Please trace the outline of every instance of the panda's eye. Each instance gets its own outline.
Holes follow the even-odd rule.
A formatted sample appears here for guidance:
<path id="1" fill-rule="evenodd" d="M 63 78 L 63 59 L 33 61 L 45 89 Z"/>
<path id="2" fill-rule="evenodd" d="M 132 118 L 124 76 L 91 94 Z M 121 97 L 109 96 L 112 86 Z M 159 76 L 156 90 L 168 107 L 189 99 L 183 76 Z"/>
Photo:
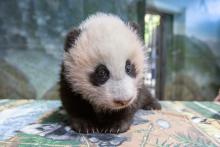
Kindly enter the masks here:
<path id="1" fill-rule="evenodd" d="M 125 69 L 127 74 L 130 74 L 132 70 L 132 66 L 130 60 L 127 60 L 126 62 Z"/>
<path id="2" fill-rule="evenodd" d="M 101 79 L 104 80 L 108 77 L 108 72 L 107 68 L 103 65 L 100 65 L 96 70 L 96 76 Z"/>
<path id="3" fill-rule="evenodd" d="M 109 79 L 110 73 L 106 66 L 102 64 L 101 64 L 97 66 L 94 72 L 94 74 L 93 72 L 90 76 L 90 80 L 93 85 L 98 86 L 102 85 L 103 84 Z"/>
<path id="4" fill-rule="evenodd" d="M 132 77 L 136 77 L 135 67 L 133 63 L 132 65 L 130 60 L 127 60 L 125 66 L 125 70 L 128 75 Z"/>

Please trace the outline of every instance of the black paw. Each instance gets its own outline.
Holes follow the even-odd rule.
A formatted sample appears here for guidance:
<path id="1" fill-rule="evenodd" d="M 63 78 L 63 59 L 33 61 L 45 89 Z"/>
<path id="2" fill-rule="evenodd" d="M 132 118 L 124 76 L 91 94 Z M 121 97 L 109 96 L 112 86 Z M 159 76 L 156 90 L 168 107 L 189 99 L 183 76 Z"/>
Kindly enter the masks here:
<path id="1" fill-rule="evenodd" d="M 125 121 L 121 122 L 118 122 L 114 124 L 110 127 L 111 128 L 107 130 L 109 130 L 109 133 L 115 133 L 116 134 L 126 132 L 129 128 L 131 124 L 130 121 Z"/>
<path id="2" fill-rule="evenodd" d="M 161 108 L 162 108 L 160 103 L 158 101 L 154 101 L 154 102 L 148 104 L 143 107 L 143 109 L 148 110 L 161 110 Z"/>
<path id="3" fill-rule="evenodd" d="M 72 119 L 71 123 L 71 127 L 75 132 L 82 133 L 90 133 L 95 132 L 95 127 L 93 127 L 93 125 L 89 122 L 85 120 L 76 119 Z"/>
<path id="4" fill-rule="evenodd" d="M 75 132 L 82 133 L 87 133 L 85 134 L 92 133 L 111 133 L 115 134 L 122 133 L 128 130 L 131 124 L 131 121 L 128 120 L 128 121 L 125 120 L 120 122 L 120 121 L 116 123 L 116 122 L 112 124 L 99 126 L 95 125 L 89 121 L 78 119 L 72 119 L 71 126 L 71 127 Z"/>

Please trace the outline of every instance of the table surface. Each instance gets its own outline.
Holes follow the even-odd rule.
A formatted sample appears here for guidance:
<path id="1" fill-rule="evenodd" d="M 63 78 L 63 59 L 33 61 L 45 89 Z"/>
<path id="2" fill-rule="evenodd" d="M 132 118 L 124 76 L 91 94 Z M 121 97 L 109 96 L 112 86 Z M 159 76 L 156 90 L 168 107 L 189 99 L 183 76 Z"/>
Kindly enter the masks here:
<path id="1" fill-rule="evenodd" d="M 136 113 L 131 127 L 127 132 L 119 134 L 102 133 L 80 134 L 72 131 L 66 122 L 67 118 L 64 111 L 60 109 L 61 103 L 57 100 L 52 101 L 46 100 L 14 100 L 4 99 L 0 101 L 0 146 L 62 146 L 123 146 L 127 147 L 144 146 L 177 146 L 175 147 L 184 146 L 205 146 L 203 147 L 212 146 L 220 146 L 220 105 L 213 102 L 202 102 L 194 101 L 190 102 L 182 101 L 162 101 L 162 111 L 152 111 L 140 110 Z"/>

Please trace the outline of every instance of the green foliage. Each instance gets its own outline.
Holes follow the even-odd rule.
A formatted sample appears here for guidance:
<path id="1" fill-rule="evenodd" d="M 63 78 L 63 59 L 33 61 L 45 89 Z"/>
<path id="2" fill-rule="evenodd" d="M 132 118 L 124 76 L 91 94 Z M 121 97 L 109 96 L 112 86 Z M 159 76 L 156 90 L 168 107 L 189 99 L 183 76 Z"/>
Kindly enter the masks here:
<path id="1" fill-rule="evenodd" d="M 68 120 L 68 119 L 67 115 L 64 115 L 60 113 L 60 110 L 58 110 L 54 112 L 48 116 L 42 119 L 42 123 L 48 124 L 46 123 L 52 123 L 63 122 L 64 120 Z"/>
<path id="2" fill-rule="evenodd" d="M 175 136 L 175 139 L 180 143 L 167 143 L 168 139 L 161 142 L 160 142 L 158 138 L 156 141 L 156 146 L 159 147 L 178 147 L 182 146 L 186 147 L 190 146 L 191 147 L 218 147 L 210 141 L 206 140 L 205 139 L 200 137 L 194 138 L 188 134 L 188 135 L 183 134 L 179 133 Z"/>
<path id="3" fill-rule="evenodd" d="M 164 140 L 164 141 L 160 143 L 157 137 L 156 143 L 156 147 L 172 147 L 173 145 L 173 143 L 169 143 L 168 145 L 167 141 L 169 140 Z M 178 147 L 177 145 L 176 147 Z M 175 146 L 175 145 L 174 144 L 174 146 Z"/>
<path id="4" fill-rule="evenodd" d="M 212 141 L 204 140 L 206 139 L 200 137 L 194 138 L 188 134 L 189 135 L 182 134 L 180 133 L 175 136 L 175 137 L 178 141 L 182 143 L 182 145 L 186 146 L 197 147 L 218 147 L 212 143 L 210 142 Z"/>
<path id="5" fill-rule="evenodd" d="M 206 111 L 208 110 L 200 107 L 200 106 L 193 104 L 195 103 L 187 102 L 183 102 L 185 106 L 189 107 L 190 109 L 194 110 L 199 113 L 208 118 L 212 118 L 220 120 L 220 116 L 218 115 L 214 115 L 214 113 L 209 111 Z M 198 102 L 208 108 L 211 108 L 217 111 L 218 111 L 219 108 L 217 110 L 216 107 L 213 103 L 213 105 L 208 104 L 208 102 L 204 103 L 206 102 Z M 220 106 L 216 106 L 218 107 Z"/>
<path id="6" fill-rule="evenodd" d="M 42 137 L 38 135 L 34 135 L 28 134 L 20 133 L 18 134 L 19 140 L 19 144 L 20 142 L 19 146 L 21 147 L 40 146 L 50 146 L 55 145 L 72 146 L 79 146 L 80 144 L 80 142 L 75 140 L 65 140 L 65 141 L 49 139 L 48 138 Z"/>
<path id="7" fill-rule="evenodd" d="M 153 32 L 158 25 L 159 27 L 160 21 L 160 17 L 161 16 L 157 15 L 146 14 L 145 17 L 145 43 L 148 44 L 151 38 L 150 38 L 153 34 Z"/>

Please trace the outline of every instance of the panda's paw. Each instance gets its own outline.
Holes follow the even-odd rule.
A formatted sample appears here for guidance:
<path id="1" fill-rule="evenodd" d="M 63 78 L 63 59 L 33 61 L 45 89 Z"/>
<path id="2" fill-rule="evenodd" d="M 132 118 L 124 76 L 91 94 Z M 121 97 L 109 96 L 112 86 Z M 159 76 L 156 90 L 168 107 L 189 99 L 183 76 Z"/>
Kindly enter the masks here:
<path id="1" fill-rule="evenodd" d="M 101 127 L 93 125 L 94 124 L 90 122 L 85 120 L 77 119 L 72 119 L 71 127 L 75 132 L 79 133 L 83 133 L 87 134 L 92 133 L 110 133 L 115 134 L 122 133 L 128 130 L 130 126 L 130 121 L 126 121 L 126 120 L 120 122 L 114 123 L 112 125 Z"/>
<path id="2" fill-rule="evenodd" d="M 119 122 L 115 124 L 114 124 L 108 128 L 104 130 L 106 131 L 103 133 L 110 133 L 115 134 L 122 133 L 128 130 L 130 126 L 130 123 L 125 121 L 120 123 Z"/>
<path id="3" fill-rule="evenodd" d="M 84 120 L 76 119 L 72 119 L 71 126 L 71 127 L 75 132 L 80 133 L 88 133 L 86 134 L 91 133 L 95 131 L 95 129 L 91 124 L 90 122 Z"/>
<path id="4" fill-rule="evenodd" d="M 143 109 L 148 110 L 161 110 L 161 104 L 156 100 L 144 106 Z"/>

